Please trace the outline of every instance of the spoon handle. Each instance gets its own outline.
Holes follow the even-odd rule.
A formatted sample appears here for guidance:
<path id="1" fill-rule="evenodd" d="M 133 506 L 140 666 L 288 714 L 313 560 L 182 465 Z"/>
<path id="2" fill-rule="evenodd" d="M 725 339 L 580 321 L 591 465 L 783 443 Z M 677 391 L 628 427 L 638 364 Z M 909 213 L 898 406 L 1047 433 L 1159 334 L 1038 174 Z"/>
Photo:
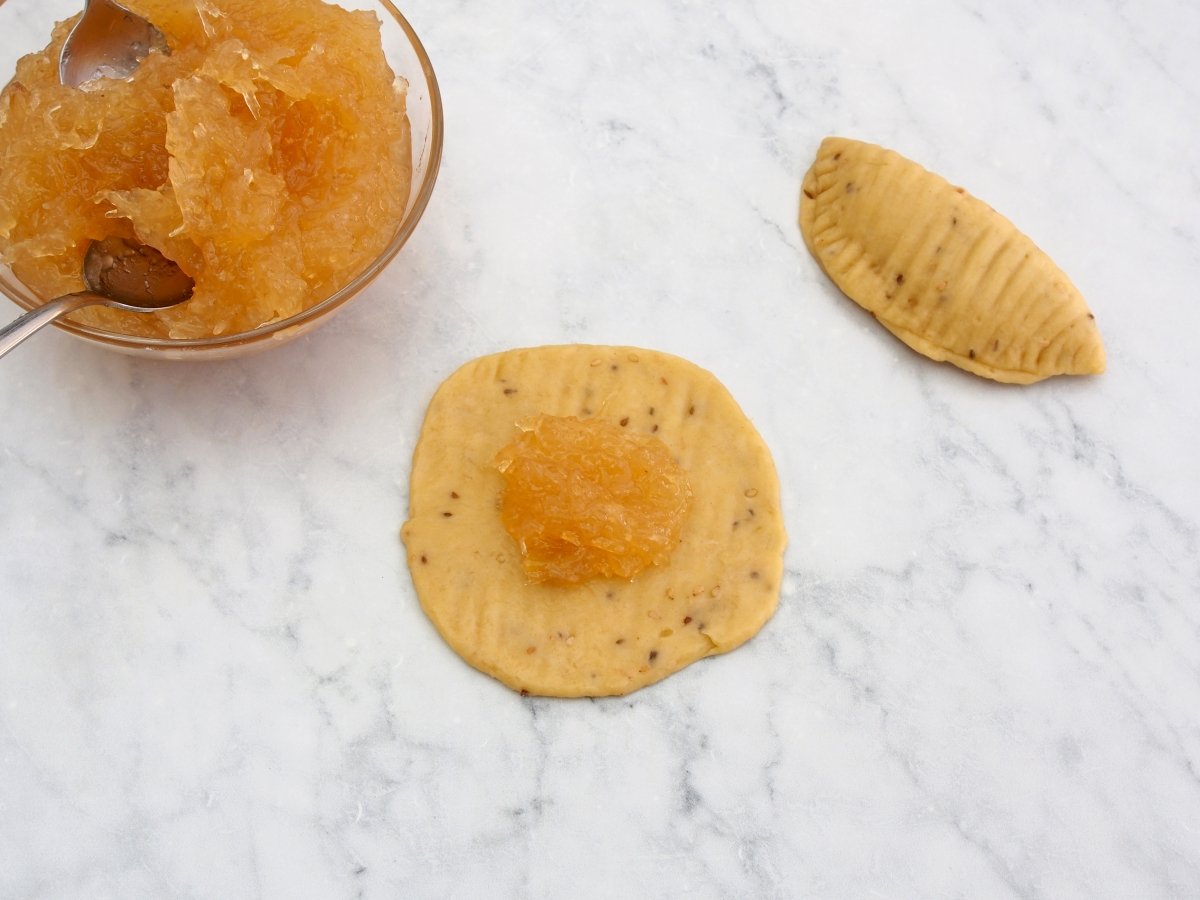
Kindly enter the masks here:
<path id="1" fill-rule="evenodd" d="M 21 316 L 0 330 L 0 357 L 2 357 L 32 334 L 48 325 L 56 319 L 87 306 L 107 302 L 104 296 L 88 291 L 61 296 Z"/>

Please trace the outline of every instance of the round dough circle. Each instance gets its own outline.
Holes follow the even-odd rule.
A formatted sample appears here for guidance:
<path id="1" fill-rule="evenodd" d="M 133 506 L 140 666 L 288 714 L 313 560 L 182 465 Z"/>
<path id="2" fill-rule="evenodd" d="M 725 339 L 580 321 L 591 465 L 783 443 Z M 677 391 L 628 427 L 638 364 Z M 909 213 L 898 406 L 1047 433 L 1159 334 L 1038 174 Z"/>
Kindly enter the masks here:
<path id="1" fill-rule="evenodd" d="M 414 454 L 410 488 L 410 517 L 402 531 L 414 585 L 426 614 L 451 647 L 468 663 L 522 693 L 567 697 L 621 695 L 661 679 L 700 658 L 733 650 L 754 635 L 777 608 L 785 541 L 777 475 L 767 447 L 737 403 L 712 374 L 679 357 L 640 348 L 566 345 L 513 350 L 470 361 L 444 382 L 431 401 Z M 686 472 L 693 494 L 680 541 L 668 564 L 644 571 L 631 581 L 599 580 L 573 586 L 529 584 L 523 575 L 517 547 L 502 526 L 497 506 L 503 480 L 491 461 L 513 437 L 518 419 L 540 413 L 600 418 L 662 439 Z"/>

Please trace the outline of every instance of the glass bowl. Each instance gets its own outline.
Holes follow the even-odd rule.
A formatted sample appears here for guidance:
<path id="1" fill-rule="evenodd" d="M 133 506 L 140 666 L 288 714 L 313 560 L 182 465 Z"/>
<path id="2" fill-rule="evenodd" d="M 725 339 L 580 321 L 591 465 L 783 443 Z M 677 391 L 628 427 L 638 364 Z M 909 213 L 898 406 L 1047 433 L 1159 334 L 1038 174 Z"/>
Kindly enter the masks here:
<path id="1" fill-rule="evenodd" d="M 159 359 L 192 360 L 228 358 L 280 345 L 317 327 L 370 284 L 396 255 L 414 231 L 430 199 L 441 160 L 444 128 L 441 97 L 434 70 L 417 34 L 391 0 L 337 0 L 345 8 L 374 10 L 381 20 L 382 46 L 394 73 L 408 81 L 407 108 L 412 137 L 412 180 L 406 210 L 397 230 L 383 251 L 344 287 L 300 313 L 244 332 L 197 339 L 163 339 L 131 336 L 108 332 L 59 319 L 54 326 L 81 340 L 134 355 Z M 54 24 L 81 11 L 83 0 L 0 0 L 0 86 L 11 78 L 19 57 L 45 47 Z M 45 301 L 23 285 L 6 266 L 0 266 L 0 291 L 24 310 L 34 309 Z"/>

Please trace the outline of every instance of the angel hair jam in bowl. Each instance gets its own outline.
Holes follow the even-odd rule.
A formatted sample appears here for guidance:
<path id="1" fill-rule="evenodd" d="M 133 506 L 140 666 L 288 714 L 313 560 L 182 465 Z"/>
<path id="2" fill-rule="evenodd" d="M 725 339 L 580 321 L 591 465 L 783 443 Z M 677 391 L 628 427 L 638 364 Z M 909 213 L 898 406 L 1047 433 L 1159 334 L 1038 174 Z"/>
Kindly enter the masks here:
<path id="1" fill-rule="evenodd" d="M 25 309 L 82 288 L 81 261 L 89 241 L 115 234 L 155 246 L 197 281 L 194 297 L 174 309 L 146 315 L 92 307 L 54 324 L 80 339 L 138 355 L 170 359 L 223 358 L 277 345 L 318 325 L 370 283 L 405 244 L 427 206 L 440 162 L 443 134 L 441 99 L 433 69 L 418 37 L 390 0 L 181 0 L 122 0 L 164 32 L 171 53 L 152 52 L 127 80 L 98 79 L 77 90 L 58 84 L 58 53 L 83 0 L 0 0 L 0 73 L 16 73 L 0 95 L 0 290 Z"/>

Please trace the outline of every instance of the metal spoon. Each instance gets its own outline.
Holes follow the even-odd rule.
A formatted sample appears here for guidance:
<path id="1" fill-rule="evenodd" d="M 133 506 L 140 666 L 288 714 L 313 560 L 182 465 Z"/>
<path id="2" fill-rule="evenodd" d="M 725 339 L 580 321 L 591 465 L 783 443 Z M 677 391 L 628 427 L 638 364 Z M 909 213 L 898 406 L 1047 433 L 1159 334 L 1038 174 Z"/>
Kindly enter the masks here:
<path id="1" fill-rule="evenodd" d="M 99 78 L 121 79 L 130 76 L 153 47 L 167 53 L 167 45 L 164 35 L 149 22 L 112 0 L 85 0 L 83 14 L 67 36 L 60 55 L 59 75 L 61 83 L 70 87 L 77 87 Z"/>
<path id="2" fill-rule="evenodd" d="M 0 330 L 0 357 L 57 318 L 91 305 L 103 305 L 136 312 L 150 312 L 174 306 L 191 297 L 195 282 L 155 248 L 114 237 L 91 242 L 84 258 L 83 277 L 88 290 L 57 298 L 22 316 Z M 78 87 L 99 78 L 128 78 L 153 48 L 169 53 L 164 35 L 153 25 L 112 0 L 85 0 L 83 13 L 66 38 L 60 55 L 59 80 L 67 87 Z"/>
<path id="3" fill-rule="evenodd" d="M 151 247 L 114 236 L 90 243 L 84 259 L 83 278 L 89 290 L 57 298 L 22 316 L 0 330 L 0 357 L 30 336 L 60 317 L 90 305 L 102 305 L 135 312 L 151 312 L 174 306 L 191 298 L 195 282 L 173 262 Z"/>

